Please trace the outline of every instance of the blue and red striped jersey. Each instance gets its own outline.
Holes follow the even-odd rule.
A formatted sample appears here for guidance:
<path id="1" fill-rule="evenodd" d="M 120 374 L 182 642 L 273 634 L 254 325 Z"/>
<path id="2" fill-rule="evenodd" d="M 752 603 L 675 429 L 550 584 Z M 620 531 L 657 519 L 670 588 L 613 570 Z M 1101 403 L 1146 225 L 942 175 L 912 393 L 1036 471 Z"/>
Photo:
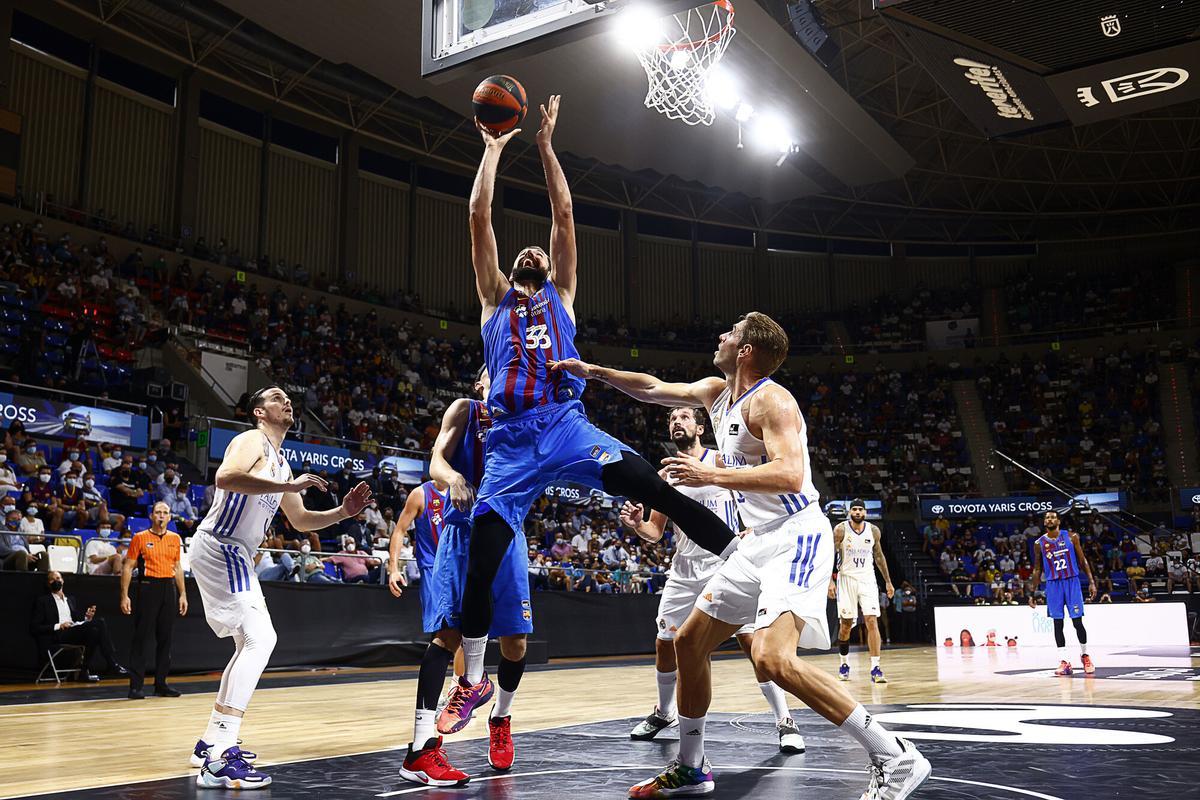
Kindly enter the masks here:
<path id="1" fill-rule="evenodd" d="M 584 386 L 583 379 L 561 372 L 549 374 L 546 361 L 579 357 L 574 342 L 576 326 L 550 280 L 536 293 L 529 297 L 512 288 L 505 295 L 496 312 L 482 327 L 485 360 L 492 383 L 486 403 L 494 418 L 512 415 L 538 406 L 581 398 Z"/>
<path id="2" fill-rule="evenodd" d="M 1046 533 L 1037 540 L 1037 546 L 1041 555 L 1045 579 L 1051 580 L 1077 577 L 1080 573 L 1075 550 L 1069 531 L 1060 529 L 1058 536 L 1050 539 Z"/>
<path id="3" fill-rule="evenodd" d="M 471 400 L 467 424 L 457 448 L 449 460 L 450 465 L 477 489 L 481 485 L 484 471 L 484 449 L 487 431 L 491 428 L 491 417 L 483 401 Z"/>
<path id="4" fill-rule="evenodd" d="M 433 567 L 439 542 L 443 531 L 447 511 L 451 508 L 448 489 L 444 493 L 438 491 L 433 481 L 426 481 L 418 489 L 424 493 L 425 511 L 414 520 L 414 553 L 419 568 L 423 574 L 427 574 Z"/>

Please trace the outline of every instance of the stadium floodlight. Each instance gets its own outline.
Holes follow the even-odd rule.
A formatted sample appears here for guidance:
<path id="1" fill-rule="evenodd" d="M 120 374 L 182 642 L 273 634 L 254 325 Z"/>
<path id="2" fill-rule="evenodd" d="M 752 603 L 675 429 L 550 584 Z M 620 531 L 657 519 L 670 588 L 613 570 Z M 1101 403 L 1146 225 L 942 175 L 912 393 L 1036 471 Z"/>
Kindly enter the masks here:
<path id="1" fill-rule="evenodd" d="M 752 105 L 743 101 L 738 106 L 735 115 L 736 120 L 739 124 L 743 124 L 747 122 L 753 117 L 755 112 Z"/>
<path id="2" fill-rule="evenodd" d="M 739 87 L 730 70 L 719 64 L 708 75 L 705 85 L 705 91 L 709 100 L 714 106 L 730 111 L 739 105 Z"/>
<path id="3" fill-rule="evenodd" d="M 795 146 L 795 141 L 786 122 L 782 116 L 774 112 L 768 112 L 756 117 L 751 130 L 752 139 L 759 147 L 771 151 L 785 154 L 792 151 Z"/>
<path id="4" fill-rule="evenodd" d="M 634 3 L 617 15 L 614 26 L 615 37 L 622 47 L 637 50 L 656 45 L 663 37 L 663 22 L 659 15 L 647 5 Z"/>

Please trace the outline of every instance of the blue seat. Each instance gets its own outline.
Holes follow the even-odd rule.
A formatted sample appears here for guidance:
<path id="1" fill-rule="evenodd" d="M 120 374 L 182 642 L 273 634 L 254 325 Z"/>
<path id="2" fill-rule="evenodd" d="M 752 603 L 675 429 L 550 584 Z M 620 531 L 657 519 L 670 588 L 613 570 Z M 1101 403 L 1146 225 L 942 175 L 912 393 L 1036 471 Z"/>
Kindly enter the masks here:
<path id="1" fill-rule="evenodd" d="M 989 587 L 982 583 L 973 583 L 972 586 L 971 596 L 976 598 L 981 597 L 989 597 L 991 593 Z"/>
<path id="2" fill-rule="evenodd" d="M 199 509 L 203 503 L 206 486 L 193 484 L 189 487 L 188 493 L 188 497 L 193 506 Z"/>
<path id="3" fill-rule="evenodd" d="M 341 579 L 342 573 L 340 567 L 336 564 L 327 561 L 322 563 L 325 574 L 333 578 Z"/>
<path id="4" fill-rule="evenodd" d="M 136 533 L 150 528 L 150 522 L 149 518 L 143 517 L 130 517 L 127 521 L 129 529 L 131 533 Z"/>
<path id="5" fill-rule="evenodd" d="M 58 348 L 66 347 L 68 343 L 67 337 L 56 333 L 48 333 L 45 337 L 45 342 L 49 347 Z"/>
<path id="6" fill-rule="evenodd" d="M 72 535 L 80 537 L 84 545 L 86 545 L 87 541 L 96 537 L 97 533 L 96 529 L 83 529 L 77 528 L 72 531 Z"/>

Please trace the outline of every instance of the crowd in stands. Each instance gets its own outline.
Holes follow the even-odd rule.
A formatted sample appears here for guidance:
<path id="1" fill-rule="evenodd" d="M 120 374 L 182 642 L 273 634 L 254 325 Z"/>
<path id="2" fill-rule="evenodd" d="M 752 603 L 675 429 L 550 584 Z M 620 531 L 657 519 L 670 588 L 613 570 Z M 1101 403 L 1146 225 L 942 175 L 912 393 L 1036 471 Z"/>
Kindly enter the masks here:
<path id="1" fill-rule="evenodd" d="M 1040 556 L 1033 545 L 1043 532 L 1036 516 L 1030 516 L 1020 523 L 982 524 L 974 520 L 952 524 L 942 516 L 931 521 L 922 528 L 923 552 L 937 563 L 943 582 L 948 583 L 954 595 L 981 605 L 1013 605 L 1027 602 L 1031 596 L 1043 600 L 1031 580 L 1035 562 Z M 1097 584 L 1097 603 L 1117 600 L 1152 601 L 1151 588 L 1164 588 L 1168 594 L 1179 589 L 1191 592 L 1200 589 L 1195 570 L 1195 555 L 1190 534 L 1165 530 L 1143 533 L 1115 525 L 1096 513 L 1064 522 L 1064 528 L 1078 534 Z M 1086 592 L 1087 578 L 1081 567 L 1081 580 Z"/>
<path id="2" fill-rule="evenodd" d="M 1006 322 L 1010 334 L 1043 334 L 1052 332 L 1062 336 L 1095 336 L 1097 327 L 1109 331 L 1135 326 L 1139 323 L 1172 318 L 1175 305 L 1173 282 L 1163 277 L 1171 271 L 1162 265 L 1144 265 L 1131 261 L 1118 268 L 1107 270 L 1090 270 L 1085 274 L 1076 269 L 1056 270 L 1032 269 L 1019 279 L 1012 282 L 1005 289 Z"/>
<path id="3" fill-rule="evenodd" d="M 906 300 L 891 293 L 883 293 L 864 305 L 849 308 L 844 316 L 846 326 L 855 343 L 866 348 L 868 352 L 924 351 L 926 343 L 926 322 L 941 320 L 962 320 L 978 317 L 978 288 L 965 284 L 958 287 L 933 289 L 923 286 L 917 287 Z M 979 331 L 976 327 L 967 334 L 965 343 L 967 347 L 974 347 Z"/>
<path id="4" fill-rule="evenodd" d="M 1155 351 L 1106 351 L 1102 348 L 1095 356 L 1048 354 L 1036 360 L 1027 355 L 1016 361 L 1003 357 L 980 368 L 978 388 L 998 447 L 1056 481 L 1088 491 L 1117 489 L 1129 491 L 1135 499 L 1166 500 L 1169 490 L 1158 399 Z M 1011 490 L 1024 491 L 1044 488 L 1024 472 L 1006 470 Z"/>

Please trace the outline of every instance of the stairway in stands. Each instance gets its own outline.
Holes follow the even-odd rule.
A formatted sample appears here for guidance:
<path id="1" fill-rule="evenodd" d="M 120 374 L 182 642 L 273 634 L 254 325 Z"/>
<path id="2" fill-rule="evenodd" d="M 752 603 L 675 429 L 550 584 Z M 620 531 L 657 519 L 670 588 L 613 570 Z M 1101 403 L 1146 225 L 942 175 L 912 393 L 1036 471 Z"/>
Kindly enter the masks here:
<path id="1" fill-rule="evenodd" d="M 976 483 L 982 496 L 1000 496 L 1005 494 L 1007 490 L 1004 482 L 1003 471 L 998 469 L 994 470 L 987 468 L 992 459 L 991 452 L 994 446 L 990 426 L 986 417 L 976 383 L 972 380 L 955 380 L 953 384 L 953 392 L 962 428 L 971 456 Z"/>
<path id="2" fill-rule="evenodd" d="M 1158 385 L 1168 472 L 1171 483 L 1176 486 L 1195 486 L 1200 478 L 1200 472 L 1197 467 L 1197 452 L 1195 416 L 1187 366 L 1184 362 L 1160 363 Z"/>

